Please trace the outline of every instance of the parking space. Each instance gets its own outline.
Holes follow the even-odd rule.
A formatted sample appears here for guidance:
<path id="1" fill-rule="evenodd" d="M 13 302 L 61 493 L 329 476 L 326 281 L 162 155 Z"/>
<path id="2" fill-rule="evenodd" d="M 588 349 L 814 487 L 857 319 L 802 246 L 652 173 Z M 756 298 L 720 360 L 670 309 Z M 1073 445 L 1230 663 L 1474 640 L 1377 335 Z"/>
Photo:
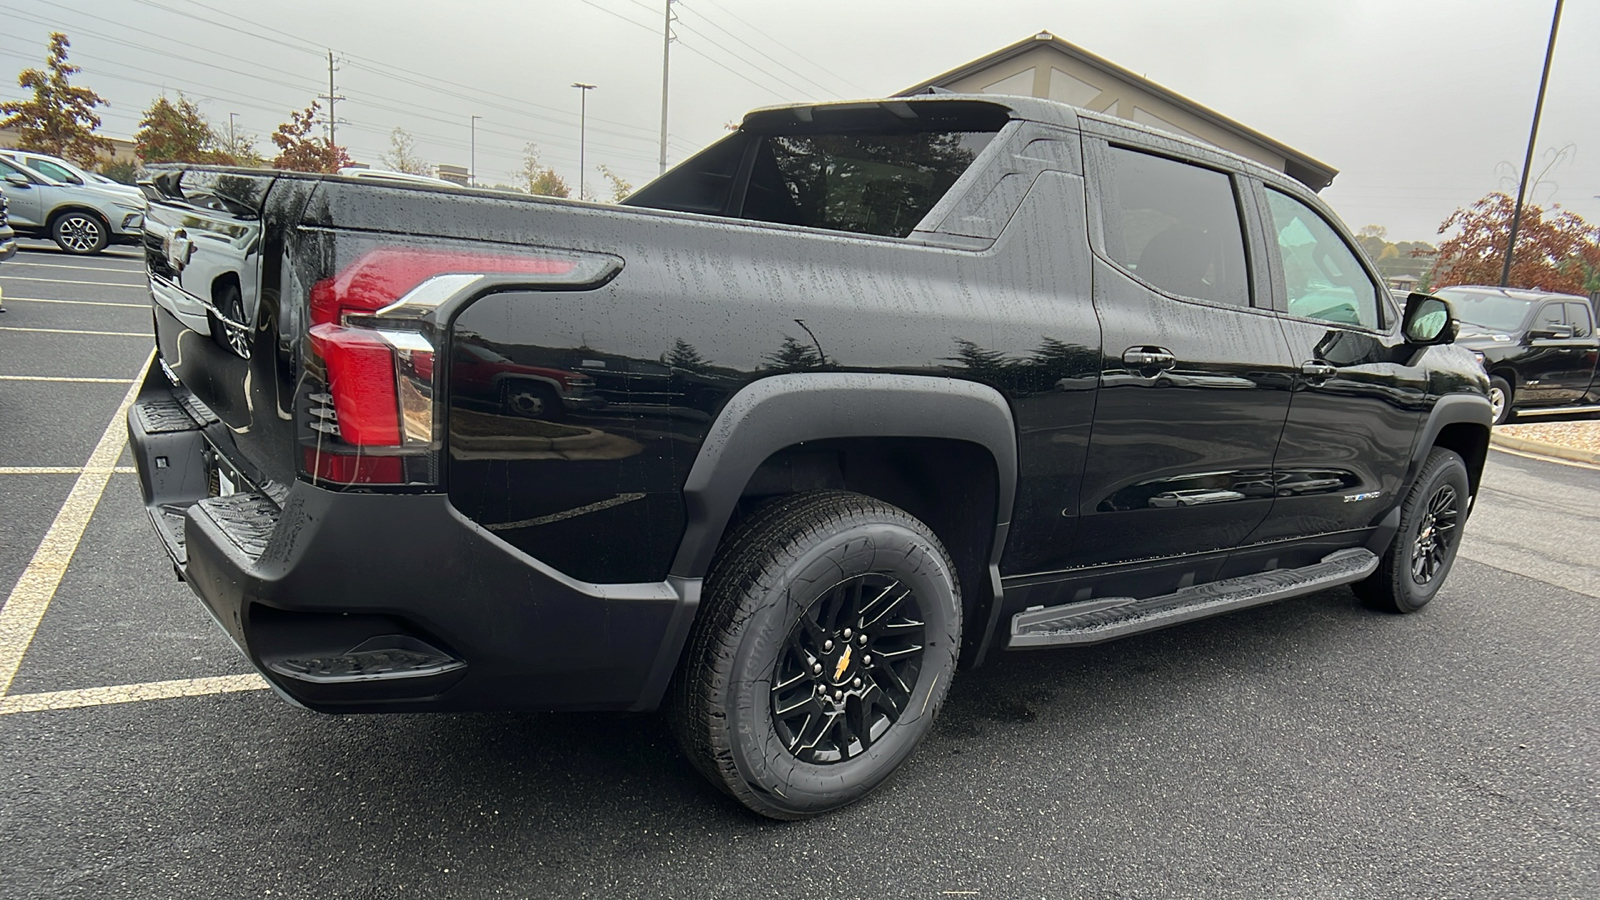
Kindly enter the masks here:
<path id="1" fill-rule="evenodd" d="M 1595 470 L 1494 455 L 1459 567 L 1434 605 L 1415 617 L 1374 615 L 1343 589 L 1084 650 L 1009 654 L 958 678 L 934 735 L 898 777 L 865 803 L 820 820 L 781 826 L 752 818 L 700 779 L 674 749 L 660 715 L 319 716 L 273 697 L 171 571 L 145 518 L 117 413 L 150 350 L 148 323 L 136 258 L 126 253 L 87 261 L 31 248 L 0 267 L 0 564 L 0 823 L 0 897 L 17 898 L 317 896 L 321 897 L 1180 896 L 1295 897 L 1594 896 L 1600 893 L 1599 651 L 1600 591 L 1586 562 L 1600 553 Z"/>

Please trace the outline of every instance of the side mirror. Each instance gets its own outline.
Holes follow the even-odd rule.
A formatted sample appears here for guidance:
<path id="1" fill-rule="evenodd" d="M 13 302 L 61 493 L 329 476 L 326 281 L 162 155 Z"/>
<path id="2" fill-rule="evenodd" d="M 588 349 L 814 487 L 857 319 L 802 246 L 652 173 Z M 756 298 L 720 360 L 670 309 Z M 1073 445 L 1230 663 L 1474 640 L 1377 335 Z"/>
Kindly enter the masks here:
<path id="1" fill-rule="evenodd" d="M 1407 343 L 1422 346 L 1441 345 L 1453 343 L 1459 330 L 1459 324 L 1446 301 L 1433 295 L 1414 292 L 1408 295 L 1403 321 L 1402 330 Z"/>
<path id="2" fill-rule="evenodd" d="M 5 176 L 5 182 L 12 185 L 23 187 L 32 187 L 32 183 L 26 176 L 16 172 L 8 172 Z"/>
<path id="3" fill-rule="evenodd" d="M 1557 325 L 1553 324 L 1530 330 L 1529 335 L 1530 339 L 1569 340 L 1574 337 L 1574 331 L 1571 325 Z"/>

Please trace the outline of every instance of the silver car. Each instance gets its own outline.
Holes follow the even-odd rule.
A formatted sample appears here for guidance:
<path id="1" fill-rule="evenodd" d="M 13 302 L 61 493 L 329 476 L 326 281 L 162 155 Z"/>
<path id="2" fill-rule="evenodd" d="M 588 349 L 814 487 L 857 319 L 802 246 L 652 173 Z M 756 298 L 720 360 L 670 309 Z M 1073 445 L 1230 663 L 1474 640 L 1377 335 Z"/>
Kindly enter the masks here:
<path id="1" fill-rule="evenodd" d="M 59 181 L 0 154 L 0 175 L 10 202 L 10 223 L 19 235 L 52 238 L 63 251 L 76 254 L 98 253 L 113 243 L 137 243 L 141 240 L 146 202 L 136 188 L 131 192 L 113 186 L 87 183 L 75 184 Z"/>

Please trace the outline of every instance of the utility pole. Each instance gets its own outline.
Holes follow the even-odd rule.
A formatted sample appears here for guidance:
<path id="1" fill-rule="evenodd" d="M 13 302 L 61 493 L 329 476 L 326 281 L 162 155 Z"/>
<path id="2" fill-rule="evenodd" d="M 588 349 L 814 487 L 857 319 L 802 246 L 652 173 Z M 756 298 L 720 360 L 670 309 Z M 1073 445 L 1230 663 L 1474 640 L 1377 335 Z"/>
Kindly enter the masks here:
<path id="1" fill-rule="evenodd" d="M 667 166 L 667 141 L 670 45 L 673 39 L 670 25 L 673 20 L 672 6 L 673 0 L 664 0 L 663 53 L 663 64 L 659 158 L 659 174 L 664 173 Z"/>
<path id="2" fill-rule="evenodd" d="M 329 145 L 336 145 L 336 126 L 335 103 L 346 98 L 336 94 L 335 89 L 335 57 L 331 48 L 328 52 L 328 74 L 329 94 L 318 98 L 328 100 L 327 131 Z"/>
<path id="3" fill-rule="evenodd" d="M 1536 104 L 1509 235 L 1500 282 L 1501 287 L 1508 287 L 1516 242 L 1535 146 L 1551 65 L 1564 0 L 1556 0 L 1555 7 Z"/>
<path id="4" fill-rule="evenodd" d="M 475 133 L 476 121 L 483 117 L 479 115 L 470 115 L 470 123 L 471 135 L 469 173 L 469 186 L 475 186 Z"/>
<path id="5" fill-rule="evenodd" d="M 235 130 L 235 121 L 238 115 L 236 112 L 229 112 L 229 133 L 230 137 L 229 148 L 229 153 L 237 153 L 237 144 Z"/>
<path id="6" fill-rule="evenodd" d="M 594 89 L 597 85 L 578 82 L 574 82 L 571 86 L 580 90 L 580 160 L 579 183 L 579 200 L 584 199 L 585 155 L 586 133 L 586 97 L 588 91 Z"/>

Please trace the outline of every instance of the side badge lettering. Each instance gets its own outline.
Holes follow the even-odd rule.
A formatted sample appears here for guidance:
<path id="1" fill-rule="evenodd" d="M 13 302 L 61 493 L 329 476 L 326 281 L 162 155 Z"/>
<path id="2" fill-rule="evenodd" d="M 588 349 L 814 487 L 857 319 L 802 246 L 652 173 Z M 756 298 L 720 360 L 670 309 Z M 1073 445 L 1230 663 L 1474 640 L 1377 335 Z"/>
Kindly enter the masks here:
<path id="1" fill-rule="evenodd" d="M 1347 503 L 1363 501 L 1378 498 L 1382 493 L 1382 491 L 1373 491 L 1346 495 L 1343 498 L 1343 502 Z"/>

